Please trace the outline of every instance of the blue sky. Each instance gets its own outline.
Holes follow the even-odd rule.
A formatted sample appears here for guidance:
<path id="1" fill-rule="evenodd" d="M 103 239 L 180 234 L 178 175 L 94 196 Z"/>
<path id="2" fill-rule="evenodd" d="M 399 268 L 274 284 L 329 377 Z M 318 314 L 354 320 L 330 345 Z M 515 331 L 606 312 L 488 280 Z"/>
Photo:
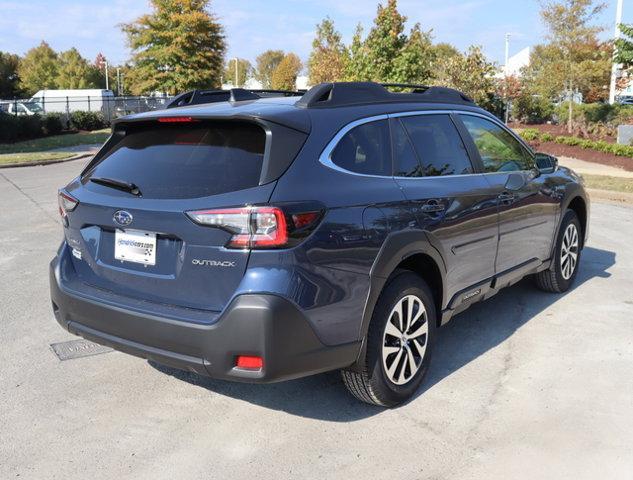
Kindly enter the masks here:
<path id="1" fill-rule="evenodd" d="M 147 0 L 21 0 L 0 0 L 0 50 L 21 54 L 45 39 L 55 50 L 64 50 L 74 46 L 87 58 L 94 59 L 98 52 L 102 52 L 114 63 L 122 63 L 130 56 L 124 38 L 117 25 L 129 21 L 150 10 Z M 228 57 L 239 56 L 252 60 L 262 51 L 271 48 L 297 52 L 304 60 L 308 56 L 316 24 L 327 15 L 331 17 L 347 43 L 351 39 L 355 26 L 359 22 L 368 27 L 375 15 L 377 0 L 364 1 L 328 0 L 213 0 L 212 9 L 225 27 L 228 45 Z M 511 55 L 523 48 L 540 42 L 544 33 L 538 12 L 538 0 L 399 0 L 399 9 L 408 17 L 410 25 L 419 21 L 425 30 L 432 29 L 435 42 L 450 42 L 462 50 L 471 44 L 481 45 L 488 56 L 499 63 L 503 62 L 505 32 L 511 33 Z M 608 27 L 605 36 L 612 35 L 616 0 L 608 0 L 608 7 L 601 16 L 600 23 Z M 633 22 L 633 0 L 625 0 L 623 22 Z"/>

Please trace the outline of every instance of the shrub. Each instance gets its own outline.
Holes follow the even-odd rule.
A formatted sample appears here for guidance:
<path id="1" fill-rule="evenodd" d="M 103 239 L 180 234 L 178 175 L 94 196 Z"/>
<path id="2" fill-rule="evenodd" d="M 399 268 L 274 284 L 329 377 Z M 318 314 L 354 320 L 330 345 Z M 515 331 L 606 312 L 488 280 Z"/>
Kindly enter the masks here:
<path id="1" fill-rule="evenodd" d="M 529 124 L 539 124 L 551 120 L 554 108 L 551 102 L 547 99 L 541 96 L 533 95 L 526 91 L 521 94 L 513 103 L 512 108 L 512 114 L 515 119 L 521 122 Z"/>
<path id="2" fill-rule="evenodd" d="M 58 113 L 48 113 L 42 118 L 43 128 L 43 133 L 46 135 L 55 135 L 60 133 L 64 128 L 64 123 L 62 119 L 62 114 Z"/>
<path id="3" fill-rule="evenodd" d="M 552 134 L 545 132 L 540 135 L 540 140 L 543 142 L 551 142 L 554 140 L 554 136 Z"/>
<path id="4" fill-rule="evenodd" d="M 536 129 L 530 128 L 526 128 L 520 132 L 520 136 L 525 140 L 527 141 L 531 141 L 538 140 L 539 138 L 539 131 Z"/>
<path id="5" fill-rule="evenodd" d="M 78 111 L 70 113 L 70 122 L 73 127 L 80 130 L 87 130 L 91 131 L 103 128 L 106 126 L 106 122 L 102 113 L 100 112 Z"/>
<path id="6" fill-rule="evenodd" d="M 12 115 L 0 113 L 0 143 L 7 143 L 15 141 L 18 137 L 18 125 L 17 118 Z"/>
<path id="7" fill-rule="evenodd" d="M 584 139 L 576 137 L 562 136 L 558 136 L 553 140 L 557 143 L 572 146 L 578 146 L 584 149 L 588 149 L 595 150 L 620 156 L 629 157 L 633 158 L 633 146 L 610 143 L 602 140 L 595 141 L 588 139 Z"/>
<path id="8" fill-rule="evenodd" d="M 16 117 L 17 125 L 17 131 L 18 137 L 14 141 L 20 139 L 30 139 L 39 137 L 43 135 L 43 131 L 42 126 L 43 124 L 41 115 L 25 115 Z"/>

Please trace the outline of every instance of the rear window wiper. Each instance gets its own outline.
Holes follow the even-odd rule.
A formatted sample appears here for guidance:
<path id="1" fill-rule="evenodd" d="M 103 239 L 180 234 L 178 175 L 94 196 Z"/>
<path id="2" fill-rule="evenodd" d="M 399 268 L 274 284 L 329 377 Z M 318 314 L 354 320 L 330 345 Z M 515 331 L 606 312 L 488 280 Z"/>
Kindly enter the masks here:
<path id="1" fill-rule="evenodd" d="M 142 196 L 141 192 L 138 186 L 133 183 L 123 181 L 104 177 L 91 177 L 89 181 L 105 186 L 110 187 L 124 191 L 132 194 L 136 196 Z"/>

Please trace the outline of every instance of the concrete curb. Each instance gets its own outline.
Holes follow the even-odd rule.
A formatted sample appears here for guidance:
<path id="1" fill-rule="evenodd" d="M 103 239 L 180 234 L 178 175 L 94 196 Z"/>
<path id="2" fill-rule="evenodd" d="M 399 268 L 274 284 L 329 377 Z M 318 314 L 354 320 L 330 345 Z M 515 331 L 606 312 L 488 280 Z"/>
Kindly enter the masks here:
<path id="1" fill-rule="evenodd" d="M 76 160 L 96 155 L 92 152 L 82 152 L 74 155 L 70 157 L 58 159 L 31 161 L 33 162 L 26 162 L 7 164 L 0 164 L 0 169 L 9 168 L 24 167 L 35 166 L 48 165 Z"/>
<path id="2" fill-rule="evenodd" d="M 633 205 L 633 193 L 621 192 L 613 191 L 609 190 L 593 189 L 587 189 L 589 196 L 591 201 L 596 201 L 613 203 L 620 204 L 626 204 Z"/>

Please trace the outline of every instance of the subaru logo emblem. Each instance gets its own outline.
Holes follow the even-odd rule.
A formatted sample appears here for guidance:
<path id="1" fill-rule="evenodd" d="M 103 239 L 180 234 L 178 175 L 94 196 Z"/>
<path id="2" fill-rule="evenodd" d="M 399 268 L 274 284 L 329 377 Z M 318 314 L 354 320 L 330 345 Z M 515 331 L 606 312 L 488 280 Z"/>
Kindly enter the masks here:
<path id="1" fill-rule="evenodd" d="M 113 216 L 113 220 L 120 225 L 125 226 L 127 226 L 131 224 L 133 220 L 133 215 L 128 212 L 123 210 L 119 210 L 115 212 Z"/>

